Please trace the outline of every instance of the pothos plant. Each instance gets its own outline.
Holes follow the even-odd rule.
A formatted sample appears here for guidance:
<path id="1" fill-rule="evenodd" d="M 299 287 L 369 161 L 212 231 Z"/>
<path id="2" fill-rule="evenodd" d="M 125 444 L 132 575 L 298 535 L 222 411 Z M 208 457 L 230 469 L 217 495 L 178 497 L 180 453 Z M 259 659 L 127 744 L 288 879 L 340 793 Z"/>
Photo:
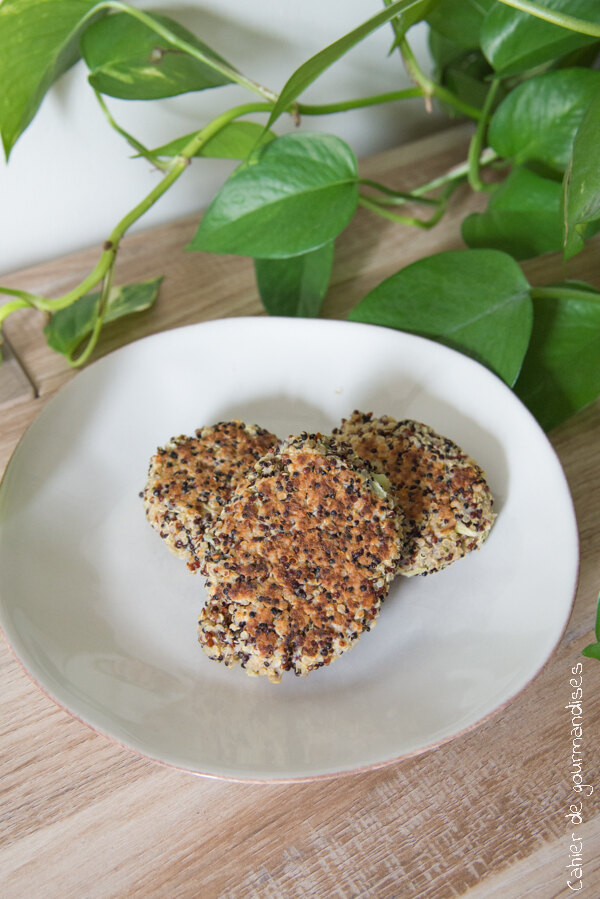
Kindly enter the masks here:
<path id="1" fill-rule="evenodd" d="M 301 64 L 278 92 L 256 82 L 175 20 L 114 0 L 0 0 L 0 130 L 7 159 L 54 81 L 81 56 L 87 67 L 91 92 L 110 124 L 160 174 L 156 186 L 109 233 L 95 267 L 76 288 L 55 299 L 0 286 L 9 297 L 0 309 L 0 323 L 15 310 L 30 306 L 48 313 L 47 341 L 77 367 L 90 357 L 104 322 L 149 307 L 157 294 L 158 281 L 116 287 L 112 279 L 119 246 L 128 229 L 181 177 L 194 157 L 225 157 L 241 162 L 211 202 L 188 249 L 253 257 L 258 291 L 270 314 L 317 316 L 329 284 L 335 241 L 361 206 L 404 227 L 431 228 L 443 217 L 451 194 L 461 182 L 490 195 L 486 212 L 466 216 L 461 232 L 468 249 L 429 256 L 397 272 L 360 301 L 349 317 L 429 336 L 480 360 L 511 385 L 545 428 L 552 428 L 600 394 L 600 292 L 588 284 L 572 281 L 545 287 L 530 286 L 517 261 L 554 250 L 573 257 L 600 227 L 600 72 L 595 68 L 600 52 L 600 5 L 597 0 L 390 0 L 372 17 Z M 311 132 L 306 125 L 312 117 L 422 96 L 426 110 L 434 102 L 476 123 L 465 163 L 407 193 L 360 177 L 353 149 L 335 135 Z M 198 130 L 149 149 L 113 119 L 106 97 L 148 100 L 224 87 L 232 82 L 248 89 L 249 102 L 225 110 L 210 122 L 203 122 L 201 96 L 198 103 Z M 385 26 L 392 28 L 392 42 L 415 86 L 382 94 L 320 105 L 303 103 L 302 94 L 321 74 L 372 32 Z M 424 73 L 411 49 L 410 29 L 426 20 L 435 74 Z M 292 133 L 276 136 L 280 117 L 289 115 L 302 126 Z M 423 210 L 418 216 L 401 209 L 407 202 Z M 493 180 L 485 172 L 496 167 Z"/>

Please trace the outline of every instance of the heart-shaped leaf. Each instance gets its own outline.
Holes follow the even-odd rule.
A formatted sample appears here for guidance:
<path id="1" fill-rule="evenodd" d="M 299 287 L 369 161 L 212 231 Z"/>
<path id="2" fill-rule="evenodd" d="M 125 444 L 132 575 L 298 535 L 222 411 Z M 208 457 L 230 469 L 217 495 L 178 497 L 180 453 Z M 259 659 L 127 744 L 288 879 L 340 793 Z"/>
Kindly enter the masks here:
<path id="1" fill-rule="evenodd" d="M 334 250 L 333 241 L 305 254 L 286 259 L 255 259 L 255 270 L 258 288 L 264 307 L 271 315 L 309 317 L 314 317 L 318 315 L 330 281 Z"/>
<path id="2" fill-rule="evenodd" d="M 244 160 L 261 144 L 270 142 L 276 135 L 271 131 L 265 131 L 263 126 L 253 122 L 232 121 L 225 126 L 205 143 L 195 155 L 201 157 Z M 179 154 L 197 133 L 194 132 L 176 139 L 151 151 L 152 157 L 171 157 Z"/>
<path id="3" fill-rule="evenodd" d="M 533 289 L 534 319 L 531 339 L 515 391 L 546 430 L 553 428 L 595 399 L 600 393 L 600 294 L 592 286 L 579 283 L 558 284 L 554 287 Z"/>
<path id="4" fill-rule="evenodd" d="M 534 77 L 515 88 L 498 107 L 492 118 L 488 135 L 488 142 L 500 156 L 514 160 L 518 165 L 533 160 L 544 163 L 562 173 L 568 165 L 576 132 L 591 101 L 600 94 L 600 72 L 591 69 L 574 68 L 554 71 Z"/>
<path id="5" fill-rule="evenodd" d="M 484 213 L 474 213 L 464 219 L 462 225 L 462 235 L 468 247 L 490 247 L 509 253 L 516 259 L 527 259 L 546 252 L 559 251 L 562 245 L 561 185 L 557 182 L 544 178 L 525 169 L 515 169 L 501 186 L 491 195 L 488 208 Z"/>
<path id="6" fill-rule="evenodd" d="M 48 343 L 54 350 L 64 355 L 71 360 L 81 342 L 91 334 L 99 314 L 100 291 L 86 295 L 64 309 L 53 313 L 44 330 Z M 158 278 L 145 282 L 140 282 L 113 288 L 108 299 L 102 322 L 107 323 L 127 315 L 148 309 L 155 301 L 162 278 Z"/>
<path id="7" fill-rule="evenodd" d="M 512 386 L 517 378 L 528 343 L 532 324 L 532 306 L 528 291 L 529 285 L 517 263 L 509 255 L 493 250 L 469 250 L 444 252 L 415 262 L 388 278 L 366 296 L 350 314 L 349 319 L 396 328 L 429 337 L 471 356 L 489 367 Z"/>
<path id="8" fill-rule="evenodd" d="M 14 144 L 33 118 L 45 94 L 54 81 L 79 58 L 78 38 L 86 16 L 95 5 L 94 0 L 4 0 L 0 4 L 0 130 L 7 160 Z"/>
<path id="9" fill-rule="evenodd" d="M 331 241 L 345 228 L 354 214 L 358 201 L 357 162 L 352 150 L 339 138 L 327 134 L 293 133 L 273 140 L 233 172 L 208 208 L 188 249 L 272 259 L 303 254 Z"/>
<path id="10" fill-rule="evenodd" d="M 117 13 L 101 20 L 86 30 L 81 41 L 82 54 L 90 70 L 89 80 L 91 85 L 101 93 L 124 99 L 152 99 L 172 96 L 191 91 L 197 91 L 229 83 L 229 77 L 181 51 L 140 21 L 125 13 Z M 165 26 L 179 38 L 194 46 L 208 57 L 228 65 L 225 60 L 204 44 L 197 37 L 175 21 L 165 16 L 147 14 L 158 23 Z"/>
<path id="11" fill-rule="evenodd" d="M 598 229 L 590 225 L 600 219 L 600 93 L 586 111 L 573 143 L 572 156 L 563 181 L 565 233 L 564 237 L 565 257 L 570 258 L 584 247 L 586 233 L 588 237 Z"/>
<path id="12" fill-rule="evenodd" d="M 544 21 L 527 13 L 496 2 L 485 17 L 481 30 L 481 48 L 496 71 L 504 75 L 519 73 L 562 56 L 588 44 L 594 43 L 597 39 Z M 600 6 L 596 0 L 537 0 L 538 6 L 600 25 Z"/>

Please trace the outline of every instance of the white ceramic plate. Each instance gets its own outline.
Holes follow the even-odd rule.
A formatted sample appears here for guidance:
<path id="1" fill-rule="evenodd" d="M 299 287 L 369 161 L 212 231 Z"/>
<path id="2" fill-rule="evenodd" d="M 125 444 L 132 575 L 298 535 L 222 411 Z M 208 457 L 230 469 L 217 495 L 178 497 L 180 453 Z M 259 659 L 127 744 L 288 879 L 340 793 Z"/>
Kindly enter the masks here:
<path id="1" fill-rule="evenodd" d="M 236 779 L 285 780 L 316 777 L 366 768 L 420 752 L 476 725 L 512 698 L 538 673 L 558 642 L 570 614 L 578 567 L 576 524 L 564 475 L 549 442 L 528 412 L 501 381 L 475 362 L 436 343 L 392 330 L 342 322 L 257 318 L 220 320 L 159 334 L 125 347 L 84 370 L 46 406 L 19 444 L 0 487 L 0 624 L 30 676 L 60 705 L 95 729 L 144 756 L 194 772 Z M 497 521 L 484 548 L 429 578 L 396 579 L 376 627 L 345 657 L 303 679 L 289 675 L 280 686 L 210 661 L 196 643 L 196 616 L 204 600 L 203 581 L 172 556 L 146 522 L 139 496 L 150 455 L 172 435 L 191 432 L 198 426 L 235 418 L 262 425 L 282 436 L 306 430 L 328 432 L 355 409 L 420 420 L 457 442 L 483 466 L 496 499 Z"/>

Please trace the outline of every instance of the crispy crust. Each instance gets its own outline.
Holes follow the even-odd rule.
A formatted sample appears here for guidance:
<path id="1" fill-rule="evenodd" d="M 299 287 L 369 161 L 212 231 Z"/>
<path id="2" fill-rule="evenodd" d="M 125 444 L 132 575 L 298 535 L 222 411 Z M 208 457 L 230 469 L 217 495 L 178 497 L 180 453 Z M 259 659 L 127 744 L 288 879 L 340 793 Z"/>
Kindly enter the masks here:
<path id="1" fill-rule="evenodd" d="M 255 425 L 247 425 L 240 421 L 235 420 L 197 429 L 194 436 L 175 436 L 151 458 L 145 487 L 142 495 L 147 519 L 172 551 L 185 560 L 190 570 L 195 571 L 200 567 L 203 558 L 200 546 L 207 526 L 219 513 L 257 461 L 277 446 L 278 440 L 273 434 Z"/>
<path id="2" fill-rule="evenodd" d="M 404 538 L 403 521 L 388 496 L 363 463 L 348 448 L 320 435 L 304 434 L 284 442 L 276 454 L 268 455 L 257 464 L 249 481 L 241 486 L 205 534 L 205 567 L 209 598 L 199 620 L 199 641 L 209 656 L 230 666 L 240 661 L 248 674 L 262 674 L 277 683 L 288 669 L 301 676 L 330 663 L 373 626 L 396 569 Z"/>
<path id="3" fill-rule="evenodd" d="M 482 469 L 454 443 L 423 424 L 411 420 L 397 421 L 389 416 L 373 417 L 372 413 L 354 412 L 334 433 L 352 446 L 356 453 L 389 478 L 395 499 L 404 510 L 407 521 L 407 549 L 399 565 L 399 573 L 408 576 L 439 571 L 467 553 L 479 548 L 487 536 L 495 518 L 492 508 L 493 500 Z"/>

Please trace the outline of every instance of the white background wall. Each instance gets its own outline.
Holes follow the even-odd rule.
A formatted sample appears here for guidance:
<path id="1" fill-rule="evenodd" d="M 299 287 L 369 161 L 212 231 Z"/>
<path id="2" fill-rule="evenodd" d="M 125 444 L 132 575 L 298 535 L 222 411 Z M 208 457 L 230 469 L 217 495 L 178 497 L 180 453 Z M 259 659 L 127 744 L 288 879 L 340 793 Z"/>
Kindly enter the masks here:
<path id="1" fill-rule="evenodd" d="M 52 88 L 33 122 L 14 147 L 9 164 L 0 161 L 0 272 L 7 272 L 103 241 L 118 220 L 152 188 L 160 176 L 144 159 L 131 160 L 132 150 L 108 125 L 88 85 L 85 66 L 81 61 Z M 346 0 L 334 3 L 321 0 L 199 0 L 181 4 L 140 0 L 135 5 L 164 12 L 181 22 L 247 75 L 277 91 L 302 61 L 382 9 L 380 0 Z M 150 147 L 197 129 L 228 107 L 258 98 L 236 85 L 149 103 L 106 99 L 113 115 L 120 124 Z M 329 102 L 399 89 L 410 85 L 397 52 L 387 56 L 392 39 L 391 26 L 386 25 L 347 55 L 312 86 L 304 96 L 307 102 Z M 440 117 L 425 115 L 421 99 L 303 121 L 303 129 L 331 131 L 348 141 L 359 157 L 373 153 L 440 128 Z M 196 160 L 179 181 L 136 226 L 144 229 L 205 207 L 235 163 L 217 160 Z M 419 25 L 408 35 L 419 59 L 427 69 L 426 29 Z M 294 127 L 282 118 L 275 129 L 279 134 Z"/>

